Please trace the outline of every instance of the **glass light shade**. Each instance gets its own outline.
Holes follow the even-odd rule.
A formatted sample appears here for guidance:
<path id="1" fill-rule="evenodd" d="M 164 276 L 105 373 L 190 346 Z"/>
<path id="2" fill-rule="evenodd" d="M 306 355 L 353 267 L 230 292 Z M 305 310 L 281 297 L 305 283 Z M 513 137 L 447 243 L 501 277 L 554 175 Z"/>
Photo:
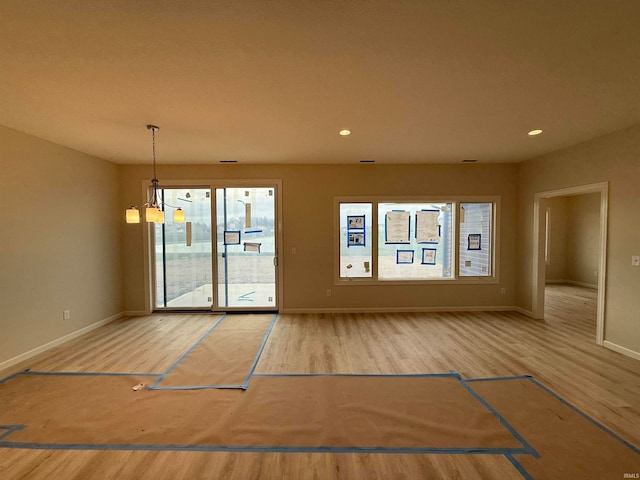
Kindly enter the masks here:
<path id="1" fill-rule="evenodd" d="M 159 215 L 158 214 L 159 211 L 157 207 L 151 206 L 150 206 L 146 208 L 145 213 L 145 218 L 147 222 L 156 222 Z"/>
<path id="2" fill-rule="evenodd" d="M 140 214 L 139 210 L 135 207 L 132 206 L 126 210 L 126 223 L 140 223 Z"/>
<path id="3" fill-rule="evenodd" d="M 174 212 L 173 219 L 174 223 L 184 223 L 185 221 L 185 215 L 184 211 L 180 208 L 177 208 Z"/>
<path id="4" fill-rule="evenodd" d="M 158 223 L 163 224 L 165 221 L 165 215 L 164 211 L 157 209 L 157 214 L 156 218 L 155 223 Z"/>

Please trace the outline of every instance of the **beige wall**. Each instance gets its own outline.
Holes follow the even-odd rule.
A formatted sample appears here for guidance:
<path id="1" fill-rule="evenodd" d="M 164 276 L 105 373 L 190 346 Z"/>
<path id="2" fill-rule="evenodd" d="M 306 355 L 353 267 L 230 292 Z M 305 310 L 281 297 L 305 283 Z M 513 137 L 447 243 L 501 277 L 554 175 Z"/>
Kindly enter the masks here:
<path id="1" fill-rule="evenodd" d="M 555 198 L 545 199 L 541 204 L 541 211 L 549 207 L 550 213 L 549 244 L 549 262 L 546 266 L 545 271 L 545 279 L 549 281 L 564 281 L 568 280 L 567 264 L 567 236 L 568 232 L 567 217 L 567 197 L 557 197 Z"/>
<path id="2" fill-rule="evenodd" d="M 550 208 L 550 263 L 545 266 L 545 280 L 550 281 L 564 281 L 585 286 L 597 287 L 599 264 L 600 216 L 600 193 L 594 193 L 589 194 L 555 197 L 542 200 L 541 209 Z"/>
<path id="3" fill-rule="evenodd" d="M 280 264 L 284 270 L 284 297 L 281 309 L 311 310 L 348 308 L 352 309 L 487 306 L 510 306 L 514 304 L 517 173 L 517 165 L 287 165 L 257 166 L 241 165 L 159 166 L 158 174 L 161 181 L 188 179 L 239 179 L 248 178 L 283 179 L 283 251 Z M 334 286 L 334 197 L 355 195 L 388 196 L 429 195 L 500 195 L 502 202 L 502 219 L 500 262 L 500 285 L 421 285 Z M 144 311 L 144 279 L 142 225 L 126 225 L 123 234 L 123 274 L 125 311 Z M 142 181 L 148 181 L 151 171 L 149 166 L 128 165 L 120 168 L 121 190 L 121 207 L 140 203 Z M 332 289 L 334 295 L 326 297 L 326 289 Z M 506 288 L 506 294 L 501 296 L 500 287 Z M 290 254 L 294 246 L 297 251 L 296 255 Z"/>
<path id="4" fill-rule="evenodd" d="M 606 281 L 605 340 L 636 352 L 640 351 L 640 268 L 631 266 L 631 255 L 640 255 L 640 222 L 636 221 L 640 210 L 640 195 L 637 190 L 640 179 L 640 126 L 636 126 L 551 154 L 519 164 L 519 185 L 518 282 L 517 305 L 530 311 L 532 307 L 532 290 L 533 206 L 535 193 L 601 182 L 609 182 L 608 264 Z"/>
<path id="5" fill-rule="evenodd" d="M 4 127 L 0 127 L 0 204 L 2 208 L 2 225 L 0 232 L 0 363 L 96 322 L 119 313 L 121 309 L 120 225 L 117 166 L 113 164 Z M 71 309 L 71 320 L 63 320 L 64 309 Z"/>
<path id="6" fill-rule="evenodd" d="M 599 264 L 600 216 L 600 193 L 595 193 L 571 196 L 567 198 L 568 206 L 567 267 L 567 279 L 578 284 L 597 287 Z"/>

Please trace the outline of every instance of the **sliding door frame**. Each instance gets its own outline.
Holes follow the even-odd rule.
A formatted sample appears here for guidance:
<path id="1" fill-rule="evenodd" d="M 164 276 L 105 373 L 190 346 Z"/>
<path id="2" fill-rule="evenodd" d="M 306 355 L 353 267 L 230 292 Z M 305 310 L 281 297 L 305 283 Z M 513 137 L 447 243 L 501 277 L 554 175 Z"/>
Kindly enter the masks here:
<path id="1" fill-rule="evenodd" d="M 282 308 L 283 302 L 283 286 L 282 209 L 282 179 L 202 179 L 200 180 L 167 180 L 160 183 L 159 188 L 209 188 L 211 192 L 210 196 L 212 217 L 212 291 L 213 301 L 210 308 L 193 308 L 188 310 L 201 311 L 236 311 L 240 310 L 277 311 Z M 215 190 L 221 188 L 241 188 L 248 187 L 274 188 L 275 198 L 275 209 L 276 241 L 275 245 L 276 279 L 276 304 L 274 308 L 246 308 L 240 309 L 233 307 L 217 308 L 217 286 L 215 282 L 217 278 L 217 248 L 215 219 L 216 211 L 216 205 Z M 153 231 L 153 224 L 146 222 L 142 229 L 143 235 L 144 283 L 145 311 L 147 315 L 154 311 L 155 299 L 154 289 L 155 285 L 155 268 L 153 267 L 155 247 Z M 142 181 L 142 198 L 146 201 L 150 187 L 148 181 Z M 168 311 L 172 310 L 163 308 L 162 311 Z"/>

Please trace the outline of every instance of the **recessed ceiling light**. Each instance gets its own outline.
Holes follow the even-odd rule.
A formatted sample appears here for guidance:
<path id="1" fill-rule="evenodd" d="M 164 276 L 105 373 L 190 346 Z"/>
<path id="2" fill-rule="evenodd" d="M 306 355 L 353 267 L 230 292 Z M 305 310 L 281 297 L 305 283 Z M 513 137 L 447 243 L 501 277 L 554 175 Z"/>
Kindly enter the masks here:
<path id="1" fill-rule="evenodd" d="M 347 129 L 342 129 L 344 130 L 340 130 L 339 133 L 342 136 L 349 136 L 351 133 L 351 131 Z"/>
<path id="2" fill-rule="evenodd" d="M 528 132 L 529 137 L 530 136 L 535 136 L 540 134 L 544 131 L 540 129 L 535 129 Z"/>

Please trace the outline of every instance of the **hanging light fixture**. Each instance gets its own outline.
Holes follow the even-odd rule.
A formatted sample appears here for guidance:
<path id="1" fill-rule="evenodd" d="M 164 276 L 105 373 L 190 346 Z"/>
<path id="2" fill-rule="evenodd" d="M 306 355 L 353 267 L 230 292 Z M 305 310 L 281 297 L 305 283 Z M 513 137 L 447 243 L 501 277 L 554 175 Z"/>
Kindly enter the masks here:
<path id="1" fill-rule="evenodd" d="M 147 129 L 152 130 L 153 177 L 151 181 L 151 191 L 147 202 L 142 206 L 145 210 L 145 221 L 155 223 L 164 223 L 165 214 L 164 207 L 170 207 L 175 209 L 173 219 L 175 223 L 183 223 L 185 219 L 184 211 L 179 207 L 172 206 L 158 200 L 158 190 L 159 182 L 157 178 L 156 167 L 155 140 L 155 134 L 159 127 L 155 125 L 147 125 Z M 131 206 L 126 211 L 126 223 L 140 223 L 140 209 L 135 206 Z"/>

